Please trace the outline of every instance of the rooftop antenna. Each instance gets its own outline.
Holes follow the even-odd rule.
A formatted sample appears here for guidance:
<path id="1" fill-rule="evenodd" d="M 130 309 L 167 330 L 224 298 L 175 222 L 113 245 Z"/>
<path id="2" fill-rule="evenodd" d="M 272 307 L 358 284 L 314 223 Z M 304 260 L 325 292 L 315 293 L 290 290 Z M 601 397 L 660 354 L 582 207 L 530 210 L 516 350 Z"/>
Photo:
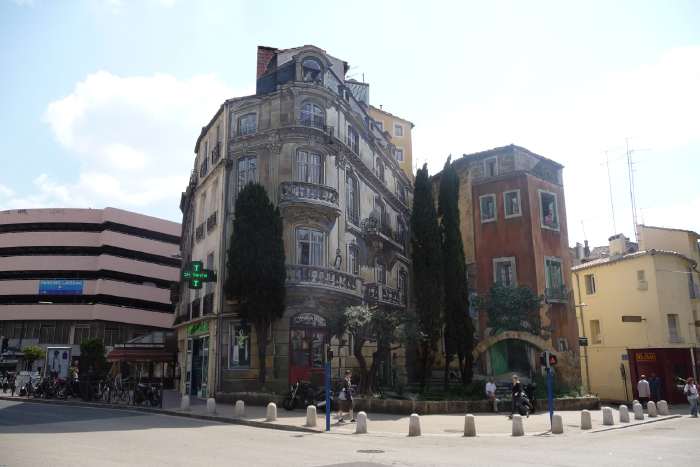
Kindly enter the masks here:
<path id="1" fill-rule="evenodd" d="M 628 169 L 630 197 L 631 203 L 633 223 L 635 239 L 635 243 L 639 241 L 638 236 L 638 223 L 637 210 L 635 190 L 633 162 L 632 155 L 633 150 L 629 149 L 629 138 L 626 138 L 626 152 Z"/>
<path id="2" fill-rule="evenodd" d="M 586 233 L 585 228 L 584 220 L 581 220 L 581 225 L 584 238 L 584 240 L 588 240 Z"/>
<path id="3" fill-rule="evenodd" d="M 613 226 L 613 234 L 617 234 L 616 222 L 615 217 L 614 201 L 613 196 L 611 179 L 610 168 L 609 154 L 607 150 L 605 152 L 607 170 L 609 189 L 609 193 L 611 209 L 612 218 Z"/>

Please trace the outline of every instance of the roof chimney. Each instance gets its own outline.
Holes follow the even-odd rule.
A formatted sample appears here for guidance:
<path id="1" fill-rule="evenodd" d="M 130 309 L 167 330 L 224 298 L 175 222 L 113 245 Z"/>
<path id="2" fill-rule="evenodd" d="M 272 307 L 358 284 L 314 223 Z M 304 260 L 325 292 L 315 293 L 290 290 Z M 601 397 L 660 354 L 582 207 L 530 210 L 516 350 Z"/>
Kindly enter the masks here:
<path id="1" fill-rule="evenodd" d="M 278 49 L 271 47 L 262 46 L 258 46 L 257 55 L 257 70 L 256 79 L 258 79 L 264 75 L 270 62 L 275 56 Z"/>
<path id="2" fill-rule="evenodd" d="M 584 257 L 587 258 L 589 257 L 591 252 L 590 249 L 589 245 L 588 240 L 584 240 Z"/>
<path id="3" fill-rule="evenodd" d="M 608 239 L 609 243 L 609 255 L 611 258 L 623 256 L 626 252 L 628 239 L 622 234 L 618 234 L 613 236 Z"/>

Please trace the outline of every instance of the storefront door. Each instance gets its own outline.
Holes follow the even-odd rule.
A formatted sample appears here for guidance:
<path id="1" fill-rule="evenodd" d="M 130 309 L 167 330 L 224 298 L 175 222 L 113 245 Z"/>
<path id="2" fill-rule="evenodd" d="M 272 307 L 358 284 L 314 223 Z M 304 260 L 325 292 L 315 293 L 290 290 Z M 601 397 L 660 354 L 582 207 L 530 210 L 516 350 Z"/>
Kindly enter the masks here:
<path id="1" fill-rule="evenodd" d="M 324 350 L 329 338 L 325 318 L 312 313 L 302 313 L 290 318 L 290 355 L 289 382 L 292 383 L 298 380 L 311 381 L 314 374 L 321 376 L 324 370 Z"/>
<path id="2" fill-rule="evenodd" d="M 191 364 L 190 379 L 189 394 L 198 397 L 208 397 L 208 336 L 191 338 Z"/>

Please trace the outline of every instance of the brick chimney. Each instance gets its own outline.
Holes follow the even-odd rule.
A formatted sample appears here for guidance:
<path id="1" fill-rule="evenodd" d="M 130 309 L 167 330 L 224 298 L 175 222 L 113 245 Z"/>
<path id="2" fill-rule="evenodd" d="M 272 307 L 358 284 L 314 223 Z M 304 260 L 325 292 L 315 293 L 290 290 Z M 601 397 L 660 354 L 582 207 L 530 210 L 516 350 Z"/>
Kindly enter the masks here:
<path id="1" fill-rule="evenodd" d="M 270 62 L 275 56 L 278 49 L 271 47 L 262 46 L 258 46 L 257 55 L 257 69 L 256 80 L 263 76 Z"/>

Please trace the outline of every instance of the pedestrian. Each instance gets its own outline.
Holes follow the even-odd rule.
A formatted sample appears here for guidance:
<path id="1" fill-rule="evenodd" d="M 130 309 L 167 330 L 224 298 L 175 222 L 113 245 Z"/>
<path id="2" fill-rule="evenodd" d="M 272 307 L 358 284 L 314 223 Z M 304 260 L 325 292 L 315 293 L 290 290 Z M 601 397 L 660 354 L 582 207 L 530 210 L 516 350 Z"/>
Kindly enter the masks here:
<path id="1" fill-rule="evenodd" d="M 644 374 L 642 374 L 640 379 L 637 384 L 637 388 L 639 400 L 643 407 L 647 408 L 646 407 L 651 395 L 650 385 L 646 378 Z"/>
<path id="2" fill-rule="evenodd" d="M 512 408 L 510 418 L 517 412 L 517 408 L 519 404 L 522 390 L 522 384 L 521 384 L 518 376 L 515 373 L 512 377 Z"/>
<path id="3" fill-rule="evenodd" d="M 690 415 L 693 419 L 698 417 L 698 400 L 699 396 L 698 389 L 693 377 L 689 377 L 686 381 L 684 388 L 684 394 L 687 398 L 690 405 Z"/>
<path id="4" fill-rule="evenodd" d="M 354 423 L 355 421 L 354 417 L 352 393 L 352 374 L 350 370 L 346 370 L 344 376 L 341 388 L 339 392 L 339 410 L 337 415 L 339 424 L 344 422 L 344 413 L 349 413 L 351 419 L 350 421 Z"/>
<path id="5" fill-rule="evenodd" d="M 651 397 L 651 400 L 658 402 L 661 398 L 661 379 L 654 373 L 652 373 L 649 381 Z"/>
<path id="6" fill-rule="evenodd" d="M 490 401 L 492 408 L 493 412 L 497 412 L 497 407 L 496 390 L 497 388 L 494 382 L 493 378 L 489 378 L 485 386 L 485 392 L 487 400 Z"/>

